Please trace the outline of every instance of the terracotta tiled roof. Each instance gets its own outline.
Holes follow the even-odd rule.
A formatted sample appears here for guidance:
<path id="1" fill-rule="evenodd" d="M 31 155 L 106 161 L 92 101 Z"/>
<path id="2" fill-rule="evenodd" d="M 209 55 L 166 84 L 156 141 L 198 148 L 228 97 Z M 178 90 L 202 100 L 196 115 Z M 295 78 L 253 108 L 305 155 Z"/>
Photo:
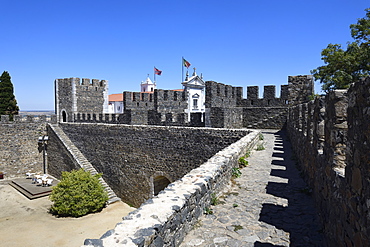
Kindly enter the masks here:
<path id="1" fill-rule="evenodd" d="M 112 94 L 108 96 L 109 100 L 108 98 L 109 102 L 123 101 L 123 94 L 121 93 L 117 94 Z"/>

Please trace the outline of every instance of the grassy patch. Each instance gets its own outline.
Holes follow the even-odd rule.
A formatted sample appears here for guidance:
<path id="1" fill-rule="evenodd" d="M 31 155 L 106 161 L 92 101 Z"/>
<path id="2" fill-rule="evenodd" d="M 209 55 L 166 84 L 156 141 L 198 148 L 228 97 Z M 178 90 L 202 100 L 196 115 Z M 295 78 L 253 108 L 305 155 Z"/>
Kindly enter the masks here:
<path id="1" fill-rule="evenodd" d="M 238 168 L 234 167 L 233 169 L 232 167 L 232 176 L 233 178 L 237 178 L 241 177 L 242 173 L 241 174 L 240 168 Z"/>
<path id="2" fill-rule="evenodd" d="M 212 215 L 213 214 L 213 210 L 211 208 L 207 207 L 205 207 L 204 210 L 204 214 L 208 215 Z"/>
<path id="3" fill-rule="evenodd" d="M 263 144 L 262 142 L 262 144 L 258 144 L 256 150 L 259 151 L 265 150 L 265 148 Z"/>
<path id="4" fill-rule="evenodd" d="M 264 140 L 264 137 L 262 133 L 260 133 L 259 136 L 259 140 Z"/>
<path id="5" fill-rule="evenodd" d="M 245 156 L 241 157 L 239 159 L 239 168 L 241 168 L 245 167 L 249 165 L 248 161 L 247 161 Z"/>
<path id="6" fill-rule="evenodd" d="M 214 192 L 213 194 L 212 192 L 211 197 L 211 205 L 215 206 L 216 205 L 220 204 L 220 200 L 219 199 Z"/>
<path id="7" fill-rule="evenodd" d="M 243 229 L 243 227 L 239 225 L 231 225 L 234 227 L 234 231 L 237 231 Z"/>

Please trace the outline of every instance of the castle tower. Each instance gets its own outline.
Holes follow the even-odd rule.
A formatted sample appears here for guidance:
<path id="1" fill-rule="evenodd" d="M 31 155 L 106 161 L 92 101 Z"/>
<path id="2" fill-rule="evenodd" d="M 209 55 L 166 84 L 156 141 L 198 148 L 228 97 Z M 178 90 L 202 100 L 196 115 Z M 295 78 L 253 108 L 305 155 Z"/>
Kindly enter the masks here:
<path id="1" fill-rule="evenodd" d="M 108 112 L 108 81 L 93 79 L 90 84 L 90 79 L 83 78 L 81 83 L 80 78 L 65 78 L 63 79 L 55 79 L 55 114 L 56 112 L 58 122 L 74 122 L 74 116 L 78 113 L 94 113 L 99 114 Z"/>
<path id="2" fill-rule="evenodd" d="M 191 113 L 204 113 L 205 111 L 205 83 L 203 80 L 202 76 L 198 76 L 196 73 L 196 68 L 194 68 L 194 71 L 191 77 L 189 78 L 188 72 L 187 72 L 185 80 L 182 84 L 184 86 L 184 90 L 187 94 L 188 98 L 188 106 L 185 110 L 188 116 L 188 121 L 190 121 L 191 115 Z"/>
<path id="3" fill-rule="evenodd" d="M 149 74 L 147 78 L 145 81 L 141 82 L 141 92 L 154 92 L 154 91 L 156 88 L 156 83 L 153 83 L 149 77 Z"/>

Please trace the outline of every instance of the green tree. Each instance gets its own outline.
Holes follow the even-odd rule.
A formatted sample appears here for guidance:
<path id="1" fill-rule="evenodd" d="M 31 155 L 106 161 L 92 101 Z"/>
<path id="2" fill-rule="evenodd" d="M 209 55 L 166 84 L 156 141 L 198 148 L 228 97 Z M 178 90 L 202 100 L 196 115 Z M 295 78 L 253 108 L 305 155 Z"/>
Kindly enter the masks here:
<path id="1" fill-rule="evenodd" d="M 53 203 L 50 209 L 51 213 L 61 216 L 67 216 L 80 217 L 90 213 L 100 211 L 105 205 L 108 199 L 107 193 L 99 181 L 101 174 L 92 175 L 88 172 L 81 169 L 79 170 L 74 170 L 70 172 L 63 172 L 61 181 L 54 187 L 50 195 L 50 199 Z"/>
<path id="2" fill-rule="evenodd" d="M 12 120 L 13 116 L 18 114 L 19 110 L 16 99 L 15 100 L 13 85 L 11 81 L 11 77 L 7 71 L 4 71 L 0 77 L 0 115 L 9 115 Z"/>
<path id="3" fill-rule="evenodd" d="M 365 10 L 366 12 L 366 16 L 358 20 L 357 24 L 351 24 L 350 26 L 352 38 L 356 41 L 346 44 L 348 45 L 345 51 L 340 44 L 329 44 L 321 53 L 322 59 L 326 65 L 313 69 L 311 72 L 316 80 L 320 80 L 322 84 L 322 88 L 324 91 L 328 91 L 336 89 L 344 89 L 349 87 L 351 83 L 359 80 L 359 79 L 370 75 L 370 8 Z"/>

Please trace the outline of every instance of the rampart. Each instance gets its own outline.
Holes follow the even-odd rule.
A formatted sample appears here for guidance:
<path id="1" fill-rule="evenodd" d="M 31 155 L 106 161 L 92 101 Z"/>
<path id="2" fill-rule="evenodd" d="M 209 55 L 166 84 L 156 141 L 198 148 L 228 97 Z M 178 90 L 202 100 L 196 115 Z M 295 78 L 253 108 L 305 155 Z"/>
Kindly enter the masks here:
<path id="1" fill-rule="evenodd" d="M 205 112 L 190 113 L 190 122 L 185 112 L 188 107 L 187 93 L 183 91 L 165 90 L 157 89 L 152 93 L 130 92 L 123 92 L 124 114 L 104 115 L 101 105 L 106 92 L 105 81 L 102 82 L 102 87 L 95 90 L 85 90 L 84 86 L 78 87 L 79 78 L 56 79 L 56 93 L 57 111 L 60 115 L 60 122 L 86 122 L 117 123 L 143 125 L 182 126 L 192 126 L 218 128 L 271 128 L 278 129 L 284 127 L 288 106 L 308 101 L 309 96 L 313 94 L 313 79 L 311 75 L 288 76 L 288 85 L 281 85 L 280 97 L 276 97 L 276 90 L 274 85 L 264 87 L 263 98 L 259 98 L 258 87 L 247 87 L 247 98 L 243 99 L 243 88 L 210 81 L 205 81 Z"/>
<path id="2" fill-rule="evenodd" d="M 24 176 L 26 172 L 43 172 L 43 157 L 38 148 L 38 137 L 46 134 L 46 127 L 47 123 L 56 123 L 56 115 L 46 116 L 47 115 L 37 116 L 24 116 L 18 115 L 14 116 L 14 121 L 9 121 L 9 115 L 1 115 L 0 128 L 0 171 L 6 173 L 6 177 L 9 178 Z"/>
<path id="3" fill-rule="evenodd" d="M 330 92 L 323 98 L 317 98 L 313 101 L 291 107 L 289 111 L 287 126 L 291 142 L 304 175 L 311 188 L 324 225 L 323 230 L 332 246 L 370 246 L 370 218 L 369 214 L 370 200 L 370 121 L 370 77 L 353 84 L 348 90 L 338 90 Z"/>
<path id="4" fill-rule="evenodd" d="M 185 235 L 197 222 L 199 217 L 210 204 L 211 195 L 220 193 L 230 181 L 233 166 L 237 166 L 239 157 L 243 156 L 247 150 L 251 149 L 258 140 L 258 135 L 259 131 L 253 131 L 217 153 L 200 166 L 190 171 L 184 176 L 170 184 L 154 198 L 148 200 L 136 210 L 132 212 L 116 225 L 114 229 L 108 231 L 99 239 L 85 239 L 85 246 L 179 246 Z"/>
<path id="5" fill-rule="evenodd" d="M 243 89 L 240 87 L 234 87 L 211 81 L 206 81 L 206 119 L 205 126 L 225 128 L 258 128 L 263 129 L 267 128 L 278 129 L 283 127 L 286 122 L 288 107 L 297 104 L 309 101 L 309 96 L 313 95 L 313 78 L 309 75 L 301 75 L 297 76 L 288 76 L 288 85 L 281 85 L 280 97 L 276 97 L 276 88 L 274 85 L 264 86 L 263 98 L 259 98 L 259 89 L 256 85 L 247 87 L 247 98 L 243 98 Z"/>
<path id="6" fill-rule="evenodd" d="M 224 129 L 196 128 L 148 126 L 135 126 L 104 124 L 73 123 L 59 124 L 64 132 L 74 144 L 89 161 L 97 171 L 103 173 L 103 178 L 122 200 L 137 207 L 145 201 L 155 195 L 162 184 L 166 185 L 179 179 L 191 170 L 199 166 L 210 158 L 216 153 L 248 134 L 250 130 L 228 130 Z M 50 165 L 49 170 L 51 174 L 60 177 L 60 170 L 70 170 L 75 168 L 75 164 L 55 135 L 49 130 L 48 160 Z"/>

